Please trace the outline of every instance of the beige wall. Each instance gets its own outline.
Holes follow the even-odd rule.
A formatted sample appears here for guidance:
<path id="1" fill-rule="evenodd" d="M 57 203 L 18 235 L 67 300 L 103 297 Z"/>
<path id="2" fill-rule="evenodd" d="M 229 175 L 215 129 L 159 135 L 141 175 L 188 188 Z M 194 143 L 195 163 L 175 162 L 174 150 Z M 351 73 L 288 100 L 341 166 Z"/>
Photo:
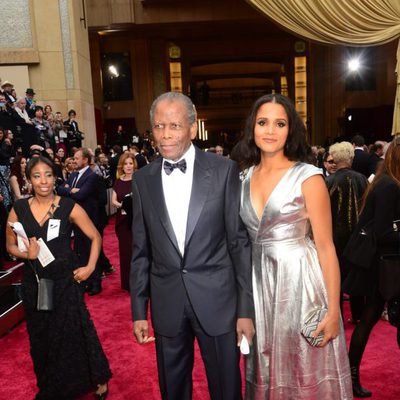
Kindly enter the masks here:
<path id="1" fill-rule="evenodd" d="M 45 7 L 43 0 L 25 0 L 30 9 L 30 21 L 18 29 L 29 29 L 32 37 L 31 48 L 23 48 L 3 47 L 0 51 L 0 64 L 10 64 L 27 66 L 29 78 L 29 82 L 24 82 L 23 92 L 28 87 L 34 88 L 37 102 L 42 105 L 50 104 L 54 111 L 61 111 L 66 118 L 68 110 L 73 108 L 77 111 L 77 115 L 81 130 L 86 134 L 85 145 L 93 147 L 97 144 L 95 128 L 89 46 L 88 31 L 80 19 L 83 15 L 82 4 L 81 0 L 46 0 Z M 14 43 L 12 36 L 16 33 L 10 31 L 9 44 Z M 23 0 L 19 0 L 15 3 L 20 7 Z"/>
<path id="2" fill-rule="evenodd" d="M 25 96 L 25 92 L 28 87 L 29 89 L 29 83 L 30 85 L 28 66 L 26 65 L 2 66 L 0 64 L 0 80 L 3 82 L 7 80 L 13 84 L 16 91 L 18 97 L 22 97 Z"/>

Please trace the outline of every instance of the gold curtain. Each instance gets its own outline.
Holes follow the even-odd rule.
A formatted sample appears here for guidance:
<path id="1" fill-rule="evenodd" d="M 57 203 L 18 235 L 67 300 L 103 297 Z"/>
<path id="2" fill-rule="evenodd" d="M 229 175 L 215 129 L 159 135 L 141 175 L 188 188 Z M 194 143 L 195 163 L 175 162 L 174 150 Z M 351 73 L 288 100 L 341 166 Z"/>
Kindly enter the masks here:
<path id="1" fill-rule="evenodd" d="M 400 36 L 400 0 L 247 0 L 272 20 L 299 36 L 322 43 L 340 45 L 358 46 L 379 45 L 392 41 Z M 398 43 L 396 72 L 397 78 L 397 86 L 394 110 L 392 133 L 394 135 L 400 134 L 400 42 Z"/>

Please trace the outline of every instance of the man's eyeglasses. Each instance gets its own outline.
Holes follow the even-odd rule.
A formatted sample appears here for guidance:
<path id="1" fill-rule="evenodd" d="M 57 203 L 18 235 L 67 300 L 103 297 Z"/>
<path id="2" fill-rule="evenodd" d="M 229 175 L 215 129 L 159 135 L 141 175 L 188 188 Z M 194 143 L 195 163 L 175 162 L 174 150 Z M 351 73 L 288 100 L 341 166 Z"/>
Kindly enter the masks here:
<path id="1" fill-rule="evenodd" d="M 325 161 L 329 164 L 335 164 L 335 161 L 332 159 L 330 160 Z"/>

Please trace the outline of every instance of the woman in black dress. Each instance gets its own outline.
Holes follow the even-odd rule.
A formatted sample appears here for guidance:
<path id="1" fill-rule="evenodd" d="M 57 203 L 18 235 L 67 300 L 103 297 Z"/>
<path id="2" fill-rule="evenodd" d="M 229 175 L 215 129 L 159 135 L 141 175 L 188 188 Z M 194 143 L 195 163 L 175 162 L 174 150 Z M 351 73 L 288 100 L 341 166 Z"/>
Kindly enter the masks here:
<path id="1" fill-rule="evenodd" d="M 109 366 L 84 301 L 84 285 L 80 284 L 87 279 L 94 270 L 101 246 L 100 236 L 84 210 L 71 199 L 54 195 L 55 173 L 52 161 L 40 156 L 31 159 L 27 167 L 27 176 L 31 183 L 34 194 L 33 198 L 17 200 L 8 218 L 9 223 L 21 222 L 30 241 L 24 240 L 26 252 L 19 250 L 16 236 L 8 223 L 7 230 L 7 250 L 14 256 L 26 260 L 23 279 L 22 292 L 33 363 L 39 390 L 35 399 L 74 399 L 92 390 L 96 390 L 96 398 L 105 399 L 108 393 L 107 381 L 112 377 Z M 70 245 L 71 231 L 74 223 L 92 240 L 89 262 L 86 266 L 81 266 Z M 33 269 L 40 278 L 46 278 L 54 281 L 54 311 L 37 311 L 37 294 L 38 286 Z M 43 268 L 38 259 L 40 238 L 56 258 Z"/>
<path id="2" fill-rule="evenodd" d="M 379 256 L 386 254 L 396 254 L 399 248 L 398 233 L 394 229 L 394 221 L 400 221 L 400 138 L 395 138 L 390 145 L 381 166 L 374 179 L 372 185 L 368 188 L 357 228 L 359 230 L 372 220 L 372 228 L 377 240 L 377 253 L 370 269 L 354 268 L 350 270 L 343 284 L 343 290 L 351 295 L 366 296 L 366 304 L 359 323 L 354 330 L 350 342 L 349 357 L 353 383 L 353 393 L 355 397 L 371 397 L 371 392 L 361 387 L 359 376 L 359 370 L 362 358 L 370 333 L 380 318 L 386 302 L 379 291 Z M 400 327 L 398 327 L 397 338 L 400 347 Z"/>
<path id="3" fill-rule="evenodd" d="M 129 291 L 129 285 L 130 265 L 132 250 L 131 212 L 123 208 L 123 199 L 132 192 L 132 176 L 137 167 L 136 161 L 133 155 L 129 153 L 124 153 L 119 160 L 117 169 L 119 177 L 114 184 L 112 196 L 112 203 L 117 209 L 115 229 L 119 244 L 120 269 L 121 281 L 121 285 L 122 289 Z"/>

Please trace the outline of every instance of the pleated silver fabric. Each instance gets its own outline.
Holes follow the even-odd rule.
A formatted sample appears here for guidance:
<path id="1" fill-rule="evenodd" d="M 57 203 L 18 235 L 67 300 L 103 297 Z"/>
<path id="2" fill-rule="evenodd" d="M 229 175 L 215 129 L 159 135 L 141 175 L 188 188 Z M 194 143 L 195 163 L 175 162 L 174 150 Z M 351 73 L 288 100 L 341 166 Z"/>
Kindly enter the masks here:
<path id="1" fill-rule="evenodd" d="M 244 175 L 242 182 L 241 217 L 246 225 L 252 242 L 253 254 L 253 285 L 255 308 L 256 338 L 246 362 L 246 400 L 340 400 L 353 399 L 350 372 L 345 339 L 342 325 L 340 335 L 323 348 L 313 347 L 301 336 L 301 327 L 308 313 L 316 308 L 327 307 L 327 295 L 315 245 L 310 236 L 310 225 L 301 190 L 302 183 L 308 178 L 322 172 L 317 167 L 303 163 L 296 163 L 283 177 L 270 196 L 260 221 L 252 206 L 250 188 L 250 180 L 254 168 L 250 168 Z"/>

